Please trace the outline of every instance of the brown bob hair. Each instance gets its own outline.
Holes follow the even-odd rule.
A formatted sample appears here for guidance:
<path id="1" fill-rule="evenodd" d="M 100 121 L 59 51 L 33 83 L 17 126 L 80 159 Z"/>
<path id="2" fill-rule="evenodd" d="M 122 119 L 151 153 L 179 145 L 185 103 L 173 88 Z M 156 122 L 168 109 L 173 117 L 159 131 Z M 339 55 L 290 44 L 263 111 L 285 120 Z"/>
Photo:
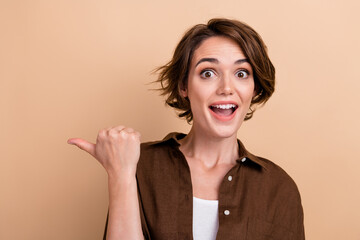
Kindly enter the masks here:
<path id="1" fill-rule="evenodd" d="M 154 70 L 159 73 L 157 81 L 161 84 L 161 95 L 167 95 L 166 104 L 174 108 L 179 112 L 178 116 L 186 118 L 188 123 L 192 122 L 193 116 L 188 98 L 181 95 L 180 90 L 187 86 L 188 76 L 190 65 L 194 51 L 198 48 L 203 41 L 211 37 L 218 36 L 226 37 L 235 41 L 240 47 L 250 64 L 253 70 L 256 96 L 251 101 L 249 112 L 245 116 L 245 121 L 251 118 L 255 110 L 252 106 L 263 104 L 270 98 L 274 91 L 275 81 L 275 69 L 268 56 L 266 46 L 257 32 L 246 24 L 236 20 L 231 20 L 222 18 L 210 19 L 207 24 L 200 24 L 196 25 L 187 31 L 177 46 L 171 60 L 165 65 Z"/>

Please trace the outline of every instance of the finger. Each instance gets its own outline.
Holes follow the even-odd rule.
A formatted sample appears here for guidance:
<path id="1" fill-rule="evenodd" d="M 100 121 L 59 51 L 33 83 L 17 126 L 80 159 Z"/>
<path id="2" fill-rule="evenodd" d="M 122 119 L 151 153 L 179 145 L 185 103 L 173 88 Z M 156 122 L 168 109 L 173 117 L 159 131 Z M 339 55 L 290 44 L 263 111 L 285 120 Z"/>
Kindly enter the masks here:
<path id="1" fill-rule="evenodd" d="M 133 133 L 136 131 L 134 129 L 130 128 L 125 128 L 122 130 L 128 133 Z"/>
<path id="2" fill-rule="evenodd" d="M 107 128 L 104 133 L 107 136 L 111 136 L 111 135 L 115 136 L 119 133 L 125 129 L 125 127 L 123 126 L 119 126 L 115 127 Z"/>
<path id="3" fill-rule="evenodd" d="M 85 140 L 78 138 L 71 138 L 66 142 L 69 144 L 74 145 L 87 152 L 93 156 L 95 157 L 95 144 L 89 142 Z"/>
<path id="4" fill-rule="evenodd" d="M 121 126 L 117 126 L 111 129 L 116 130 L 119 132 L 125 129 L 125 126 L 119 125 Z"/>
<path id="5" fill-rule="evenodd" d="M 141 136 L 140 132 L 134 131 L 136 132 L 134 132 L 139 139 L 141 138 Z"/>

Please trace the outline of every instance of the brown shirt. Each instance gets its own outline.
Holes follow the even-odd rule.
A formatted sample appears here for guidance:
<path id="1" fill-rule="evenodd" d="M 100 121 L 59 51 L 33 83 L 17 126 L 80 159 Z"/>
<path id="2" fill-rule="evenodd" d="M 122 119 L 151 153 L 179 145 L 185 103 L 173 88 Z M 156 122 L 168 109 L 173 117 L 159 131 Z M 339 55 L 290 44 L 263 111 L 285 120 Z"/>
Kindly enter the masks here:
<path id="1" fill-rule="evenodd" d="M 225 240 L 304 240 L 303 211 L 299 192 L 295 183 L 286 172 L 269 160 L 253 155 L 246 150 L 238 139 L 239 149 L 239 158 L 236 165 L 224 176 L 219 191 L 219 227 L 216 239 Z M 140 210 L 142 227 L 145 239 L 162 240 L 192 240 L 192 225 L 193 195 L 190 171 L 186 160 L 179 148 L 179 143 L 175 140 L 183 138 L 185 134 L 171 133 L 161 141 L 146 143 L 141 143 L 141 152 L 137 170 L 137 175 Z"/>

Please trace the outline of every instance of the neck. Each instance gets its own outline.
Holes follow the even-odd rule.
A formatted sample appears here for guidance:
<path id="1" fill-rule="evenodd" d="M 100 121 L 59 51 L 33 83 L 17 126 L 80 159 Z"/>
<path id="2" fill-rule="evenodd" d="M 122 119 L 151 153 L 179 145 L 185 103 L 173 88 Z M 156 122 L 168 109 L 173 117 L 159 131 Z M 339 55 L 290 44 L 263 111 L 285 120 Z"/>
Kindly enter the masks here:
<path id="1" fill-rule="evenodd" d="M 238 149 L 237 138 L 236 134 L 226 138 L 215 138 L 197 131 L 193 127 L 186 137 L 185 137 L 178 142 L 181 144 L 180 149 L 182 151 L 186 158 L 190 158 L 195 160 L 200 161 L 206 166 L 210 168 L 215 167 L 220 164 L 235 164 L 236 160 L 238 157 Z"/>

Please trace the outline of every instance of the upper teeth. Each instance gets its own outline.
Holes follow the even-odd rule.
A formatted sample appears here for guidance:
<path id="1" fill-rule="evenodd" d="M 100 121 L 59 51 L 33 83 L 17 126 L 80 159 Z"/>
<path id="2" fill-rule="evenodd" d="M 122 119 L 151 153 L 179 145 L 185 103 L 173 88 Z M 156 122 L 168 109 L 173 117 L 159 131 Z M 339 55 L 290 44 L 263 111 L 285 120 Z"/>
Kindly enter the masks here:
<path id="1" fill-rule="evenodd" d="M 214 107 L 222 109 L 227 109 L 234 108 L 237 106 L 234 104 L 224 104 L 222 105 L 212 105 L 212 107 Z"/>

